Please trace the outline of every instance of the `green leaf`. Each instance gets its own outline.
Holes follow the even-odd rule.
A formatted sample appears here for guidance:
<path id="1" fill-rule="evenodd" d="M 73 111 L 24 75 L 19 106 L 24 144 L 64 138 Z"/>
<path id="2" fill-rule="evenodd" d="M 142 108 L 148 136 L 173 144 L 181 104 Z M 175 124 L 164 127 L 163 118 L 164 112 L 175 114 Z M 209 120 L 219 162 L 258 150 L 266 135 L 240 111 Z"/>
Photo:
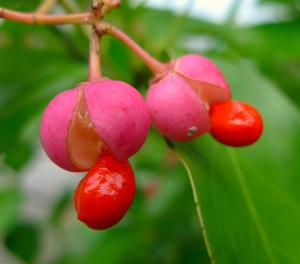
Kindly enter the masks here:
<path id="1" fill-rule="evenodd" d="M 5 232 L 13 225 L 18 217 L 19 212 L 20 208 L 21 200 L 20 190 L 16 189 L 8 188 L 5 189 L 1 188 L 0 191 L 0 216 L 1 214 L 0 221 L 0 237 L 2 237 Z"/>
<path id="2" fill-rule="evenodd" d="M 257 107 L 264 117 L 265 129 L 263 136 L 259 142 L 251 147 L 235 149 L 226 147 L 216 142 L 208 136 L 203 137 L 193 143 L 179 145 L 179 150 L 190 167 L 197 190 L 197 196 L 201 203 L 203 216 L 212 253 L 216 263 L 298 263 L 300 259 L 298 247 L 300 240 L 299 236 L 294 235 L 299 233 L 300 209 L 299 176 L 300 166 L 298 158 L 300 143 L 299 137 L 300 131 L 300 116 L 297 108 L 269 81 L 258 72 L 253 65 L 243 62 L 233 64 L 225 61 L 218 61 L 233 88 L 235 99 L 249 102 Z"/>
<path id="3" fill-rule="evenodd" d="M 12 168 L 16 170 L 20 170 L 31 158 L 33 150 L 32 151 L 32 146 L 27 142 L 20 142 L 22 143 L 17 143 L 11 146 L 7 152 L 4 159 L 5 164 Z"/>
<path id="4" fill-rule="evenodd" d="M 292 20 L 292 21 L 262 25 L 254 28 L 249 32 L 253 32 L 258 38 L 252 38 L 252 42 L 249 38 L 244 38 L 243 45 L 243 53 L 249 55 L 256 60 L 260 68 L 271 78 L 276 81 L 282 90 L 296 103 L 300 106 L 299 91 L 300 80 L 299 76 L 300 64 L 299 65 L 300 57 L 300 53 L 299 49 L 300 41 L 299 35 L 300 19 Z M 265 56 L 264 51 L 268 50 L 272 53 L 272 57 Z"/>
<path id="5" fill-rule="evenodd" d="M 54 225 L 55 226 L 59 225 L 67 209 L 70 205 L 72 200 L 72 192 L 69 191 L 65 191 L 65 192 L 61 194 L 55 202 L 51 211 L 49 219 L 50 223 Z"/>
<path id="6" fill-rule="evenodd" d="M 39 0 L 33 0 L 29 1 L 23 0 L 13 0 L 15 1 L 7 0 L 0 0 L 0 5 L 6 8 L 12 8 L 18 10 L 29 10 L 31 11 L 35 9 L 36 7 L 40 2 Z"/>
<path id="7" fill-rule="evenodd" d="M 7 249 L 17 256 L 22 260 L 27 263 L 32 263 L 36 257 L 39 251 L 39 247 L 40 239 L 39 233 L 40 233 L 39 229 L 36 225 L 27 223 L 19 223 L 8 233 L 6 237 L 4 242 Z"/>
<path id="8" fill-rule="evenodd" d="M 130 57 L 128 48 L 124 46 L 124 44 L 119 41 L 112 38 L 109 39 L 108 47 L 107 56 L 105 56 L 104 61 L 106 61 L 105 66 L 109 69 L 110 73 L 110 76 L 114 79 L 120 78 L 122 80 L 126 82 L 131 83 L 133 78 L 132 66 L 130 62 Z"/>

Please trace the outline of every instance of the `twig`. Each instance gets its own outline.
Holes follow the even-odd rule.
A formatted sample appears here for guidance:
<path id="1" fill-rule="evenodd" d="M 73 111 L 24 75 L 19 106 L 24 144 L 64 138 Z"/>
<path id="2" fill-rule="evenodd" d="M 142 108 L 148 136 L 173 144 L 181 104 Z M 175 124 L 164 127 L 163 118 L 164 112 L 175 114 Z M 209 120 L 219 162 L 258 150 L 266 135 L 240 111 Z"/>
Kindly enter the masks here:
<path id="1" fill-rule="evenodd" d="M 90 12 L 81 13 L 66 15 L 52 15 L 33 13 L 25 13 L 7 9 L 0 7 L 0 18 L 6 19 L 11 21 L 23 23 L 28 24 L 51 25 L 68 24 L 86 24 L 91 23 L 90 16 Z"/>

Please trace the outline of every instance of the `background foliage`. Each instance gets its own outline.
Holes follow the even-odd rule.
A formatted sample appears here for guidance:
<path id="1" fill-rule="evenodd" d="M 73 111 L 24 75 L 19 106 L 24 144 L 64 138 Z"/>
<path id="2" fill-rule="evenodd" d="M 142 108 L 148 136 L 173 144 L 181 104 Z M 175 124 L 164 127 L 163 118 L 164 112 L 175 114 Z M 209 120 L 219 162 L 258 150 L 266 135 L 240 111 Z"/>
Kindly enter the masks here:
<path id="1" fill-rule="evenodd" d="M 121 9 L 112 13 L 107 19 L 119 26 L 153 54 L 162 59 L 179 56 L 188 52 L 204 53 L 220 66 L 232 87 L 235 99 L 246 101 L 254 105 L 262 112 L 265 122 L 265 132 L 260 142 L 253 146 L 241 149 L 231 149 L 214 142 L 208 135 L 186 144 L 176 144 L 177 149 L 187 161 L 192 171 L 201 204 L 211 250 L 215 263 L 300 263 L 300 198 L 299 185 L 300 125 L 299 98 L 300 76 L 300 6 L 298 0 L 262 0 L 261 5 L 272 4 L 282 10 L 280 17 L 274 16 L 273 22 L 251 26 L 239 26 L 234 23 L 234 9 L 223 24 L 215 24 L 186 16 L 184 11 L 180 14 L 147 8 L 143 5 L 132 7 L 125 0 Z M 100 263 L 210 263 L 195 211 L 191 189 L 184 169 L 170 152 L 163 140 L 155 131 L 151 131 L 146 145 L 132 160 L 137 175 L 138 191 L 134 204 L 126 218 L 117 226 L 105 232 L 90 231 L 76 220 L 72 206 L 72 183 L 48 203 L 46 217 L 37 217 L 24 213 L 26 193 L 22 181 L 22 172 L 41 154 L 38 131 L 41 113 L 51 98 L 59 92 L 85 80 L 88 42 L 81 28 L 28 26 L 7 22 L 0 25 L 0 171 L 0 254 L 13 263 L 49 263 L 53 264 Z M 118 41 L 105 36 L 102 46 L 105 74 L 114 79 L 120 79 L 131 83 L 144 94 L 150 74 L 140 61 Z M 38 1 L 12 0 L 0 0 L 0 5 L 20 10 L 32 10 L 38 5 Z M 77 1 L 83 10 L 88 8 L 87 1 Z M 70 175 L 76 184 L 81 177 Z M 43 193 L 39 193 L 35 199 L 43 199 Z"/>

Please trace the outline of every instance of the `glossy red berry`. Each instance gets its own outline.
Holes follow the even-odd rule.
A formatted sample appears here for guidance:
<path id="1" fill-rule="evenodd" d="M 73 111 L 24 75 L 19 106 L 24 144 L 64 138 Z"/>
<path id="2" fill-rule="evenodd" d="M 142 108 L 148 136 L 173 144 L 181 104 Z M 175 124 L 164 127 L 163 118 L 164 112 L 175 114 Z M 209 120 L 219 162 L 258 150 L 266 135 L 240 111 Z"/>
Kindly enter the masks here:
<path id="1" fill-rule="evenodd" d="M 263 121 L 261 116 L 257 110 L 253 107 L 245 103 L 237 101 L 227 101 L 229 102 L 217 103 L 212 105 L 210 111 L 211 128 L 210 132 L 215 139 L 224 144 L 237 147 L 249 145 L 254 143 L 258 140 L 262 133 L 263 129 Z"/>
<path id="2" fill-rule="evenodd" d="M 134 198 L 136 188 L 134 172 L 128 162 L 119 162 L 111 155 L 105 155 L 99 160 L 83 179 L 77 187 L 74 197 L 74 203 L 78 218 L 88 226 L 93 229 L 101 230 L 112 226 L 119 222 L 127 212 Z"/>

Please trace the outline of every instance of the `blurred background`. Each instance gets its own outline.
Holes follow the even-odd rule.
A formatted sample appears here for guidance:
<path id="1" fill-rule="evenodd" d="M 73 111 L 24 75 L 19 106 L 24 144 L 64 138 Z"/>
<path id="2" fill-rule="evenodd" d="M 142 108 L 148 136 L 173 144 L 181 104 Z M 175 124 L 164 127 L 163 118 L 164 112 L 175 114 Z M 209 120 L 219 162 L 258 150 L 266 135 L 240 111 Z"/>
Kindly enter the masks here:
<path id="1" fill-rule="evenodd" d="M 111 13 L 107 19 L 125 31 L 152 54 L 165 61 L 187 53 L 204 54 L 220 66 L 232 88 L 234 99 L 248 102 L 258 108 L 264 116 L 265 130 L 263 137 L 256 145 L 241 149 L 226 148 L 206 135 L 190 143 L 175 145 L 188 163 L 196 183 L 197 194 L 200 201 L 214 263 L 300 263 L 300 83 L 300 0 L 193 0 L 158 0 L 130 1 L 122 0 L 122 8 Z M 67 264 L 88 263 L 211 263 L 200 228 L 187 175 L 183 167 L 171 153 L 158 133 L 152 130 L 144 147 L 131 161 L 136 173 L 138 189 L 134 203 L 126 217 L 116 226 L 104 232 L 91 231 L 77 220 L 72 203 L 73 190 L 83 175 L 62 171 L 48 160 L 40 145 L 39 138 L 39 125 L 42 112 L 49 101 L 59 92 L 72 87 L 87 78 L 87 61 L 88 41 L 84 28 L 69 26 L 30 26 L 0 20 L 0 264 L 34 263 Z M 104 72 L 108 77 L 129 82 L 144 94 L 151 75 L 139 59 L 134 56 L 123 44 L 109 37 L 104 37 L 102 45 Z M 54 9 L 55 13 L 73 10 L 88 10 L 90 1 L 80 0 L 60 0 Z M 0 0 L 0 6 L 25 11 L 34 10 L 39 4 L 39 0 Z"/>

